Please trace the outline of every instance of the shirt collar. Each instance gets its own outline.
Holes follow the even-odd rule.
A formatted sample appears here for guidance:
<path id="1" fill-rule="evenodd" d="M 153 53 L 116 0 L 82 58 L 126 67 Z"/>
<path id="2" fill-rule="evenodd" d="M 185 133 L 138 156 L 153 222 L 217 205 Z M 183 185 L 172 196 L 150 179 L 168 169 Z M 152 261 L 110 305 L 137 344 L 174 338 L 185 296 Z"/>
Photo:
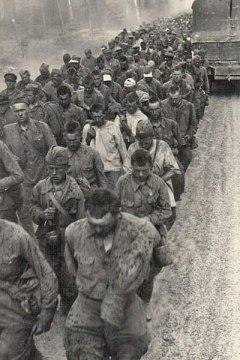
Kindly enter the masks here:
<path id="1" fill-rule="evenodd" d="M 154 187 L 153 186 L 153 180 L 151 174 L 145 182 L 144 184 L 141 184 L 136 181 L 133 176 L 132 174 L 131 178 L 131 181 L 132 187 L 134 191 L 134 192 L 138 191 L 138 189 L 144 185 L 146 185 L 150 188 Z"/>

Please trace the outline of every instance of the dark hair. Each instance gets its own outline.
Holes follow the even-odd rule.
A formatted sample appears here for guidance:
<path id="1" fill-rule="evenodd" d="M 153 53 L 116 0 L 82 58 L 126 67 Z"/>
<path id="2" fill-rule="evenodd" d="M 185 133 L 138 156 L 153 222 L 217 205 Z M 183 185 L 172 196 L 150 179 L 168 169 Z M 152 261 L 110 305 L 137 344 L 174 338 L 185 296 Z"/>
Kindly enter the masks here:
<path id="1" fill-rule="evenodd" d="M 135 102 L 139 103 L 139 99 L 137 94 L 135 93 L 137 92 L 131 92 L 127 94 L 125 100 L 131 103 Z"/>
<path id="2" fill-rule="evenodd" d="M 120 200 L 115 192 L 105 189 L 99 188 L 95 190 L 86 198 L 85 203 L 85 211 L 89 211 L 90 215 L 94 217 L 99 219 L 103 217 L 109 212 L 114 215 L 118 214 L 120 211 Z"/>
<path id="3" fill-rule="evenodd" d="M 98 104 L 98 103 L 96 104 L 92 104 L 90 108 L 90 112 L 97 112 L 95 113 L 102 111 L 104 111 L 104 108 L 102 104 Z"/>
<path id="4" fill-rule="evenodd" d="M 57 96 L 59 97 L 60 95 L 64 95 L 68 94 L 71 98 L 72 93 L 71 95 L 71 90 L 66 85 L 62 85 L 58 87 L 57 92 Z"/>
<path id="5" fill-rule="evenodd" d="M 65 133 L 69 133 L 72 134 L 77 132 L 81 132 L 81 127 L 79 123 L 77 121 L 73 120 L 71 120 L 67 121 L 64 125 L 64 131 Z"/>
<path id="6" fill-rule="evenodd" d="M 158 102 L 160 103 L 160 102 L 159 98 L 153 96 L 153 97 L 150 98 L 149 101 L 150 104 L 154 104 Z"/>
<path id="7" fill-rule="evenodd" d="M 119 60 L 121 62 L 128 62 L 128 60 L 126 56 L 121 56 Z"/>
<path id="8" fill-rule="evenodd" d="M 98 69 L 94 69 L 91 74 L 93 75 L 91 76 L 101 75 L 101 71 Z"/>
<path id="9" fill-rule="evenodd" d="M 63 56 L 63 60 L 65 64 L 69 62 L 71 59 L 71 57 L 69 53 L 65 53 Z"/>
<path id="10" fill-rule="evenodd" d="M 88 75 L 84 77 L 83 80 L 83 85 L 93 85 L 94 87 L 94 81 L 91 75 Z"/>
<path id="11" fill-rule="evenodd" d="M 131 159 L 131 165 L 133 166 L 135 164 L 139 166 L 145 166 L 148 162 L 152 167 L 152 158 L 149 152 L 150 151 L 148 151 L 144 149 L 138 149 L 132 154 Z"/>

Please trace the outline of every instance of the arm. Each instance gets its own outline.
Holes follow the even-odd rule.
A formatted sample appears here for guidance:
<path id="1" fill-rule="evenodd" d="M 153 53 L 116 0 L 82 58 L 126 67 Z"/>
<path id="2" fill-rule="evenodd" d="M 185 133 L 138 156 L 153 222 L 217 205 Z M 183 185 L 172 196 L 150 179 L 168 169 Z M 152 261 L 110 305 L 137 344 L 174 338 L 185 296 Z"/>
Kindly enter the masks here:
<path id="1" fill-rule="evenodd" d="M 164 175 L 161 177 L 165 182 L 170 179 L 173 176 L 176 174 L 180 174 L 181 173 L 179 167 L 175 158 L 173 154 L 171 149 L 167 143 L 165 143 L 165 147 L 164 152 L 165 155 L 164 160 L 164 164 L 163 164 L 165 171 Z"/>
<path id="2" fill-rule="evenodd" d="M 56 276 L 48 263 L 39 249 L 38 246 L 30 236 L 24 231 L 20 237 L 18 238 L 20 250 L 20 256 L 24 258 L 35 272 L 38 278 L 40 283 L 41 297 L 42 298 L 41 311 L 37 321 L 33 328 L 33 331 L 36 335 L 49 330 L 56 308 L 58 296 L 58 284 Z"/>
<path id="3" fill-rule="evenodd" d="M 187 135 L 189 135 L 191 137 L 196 133 L 197 129 L 197 122 L 195 109 L 193 104 L 191 103 L 189 103 L 190 111 L 189 115 L 190 117 L 189 126 L 187 131 Z"/>
<path id="4" fill-rule="evenodd" d="M 32 191 L 31 201 L 30 206 L 30 211 L 33 222 L 37 224 L 38 225 L 40 225 L 45 219 L 44 209 L 42 209 L 42 208 L 39 195 L 39 184 L 35 185 Z"/>
<path id="5" fill-rule="evenodd" d="M 65 250 L 64 254 L 66 265 L 68 269 L 70 274 L 76 278 L 77 272 L 77 264 L 74 258 L 74 249 L 73 242 L 75 229 L 74 224 L 72 224 L 66 228 L 65 235 Z"/>
<path id="6" fill-rule="evenodd" d="M 50 149 L 52 145 L 57 145 L 57 144 L 52 131 L 48 125 L 44 123 L 42 123 L 43 132 L 45 137 L 46 143 L 49 151 L 49 149 Z"/>
<path id="7" fill-rule="evenodd" d="M 165 183 L 161 178 L 161 183 L 159 188 L 158 195 L 158 196 L 155 207 L 152 213 L 148 215 L 148 217 L 153 225 L 160 225 L 170 217 L 172 213 L 171 210 L 170 201 L 168 193 L 167 185 Z"/>
<path id="8" fill-rule="evenodd" d="M 77 201 L 77 217 L 75 218 L 80 219 L 81 219 L 85 217 L 86 216 L 85 212 L 85 208 L 84 203 L 85 202 L 83 193 L 82 192 L 81 190 L 82 195 L 81 193 L 81 195 Z"/>
<path id="9" fill-rule="evenodd" d="M 99 151 L 95 151 L 94 154 L 94 170 L 96 174 L 97 182 L 99 187 L 106 188 L 108 187 L 108 182 L 104 173 L 104 166 L 99 153 L 97 152 Z"/>
<path id="10" fill-rule="evenodd" d="M 115 140 L 121 157 L 123 164 L 124 167 L 127 172 L 130 168 L 130 161 L 128 156 L 127 149 L 125 144 L 121 133 L 118 127 L 116 125 L 115 130 Z"/>
<path id="11" fill-rule="evenodd" d="M 24 177 L 24 175 L 15 157 L 11 152 L 7 146 L 2 142 L 0 142 L 0 158 L 5 168 L 9 175 L 0 180 L 0 192 L 3 191 L 7 190 L 13 186 L 19 184 L 23 181 Z"/>

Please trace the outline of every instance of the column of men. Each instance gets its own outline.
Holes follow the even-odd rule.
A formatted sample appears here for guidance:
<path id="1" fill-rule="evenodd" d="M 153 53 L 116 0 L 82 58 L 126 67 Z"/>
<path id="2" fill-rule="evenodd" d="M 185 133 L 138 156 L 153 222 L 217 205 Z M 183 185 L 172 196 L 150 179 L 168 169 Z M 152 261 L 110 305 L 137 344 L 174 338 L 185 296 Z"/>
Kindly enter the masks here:
<path id="1" fill-rule="evenodd" d="M 45 62 L 39 67 L 40 75 L 33 81 L 27 68 L 19 72 L 21 80 L 17 82 L 17 75 L 11 72 L 4 75 L 6 87 L 0 94 L 0 237 L 2 256 L 0 262 L 0 359 L 17 360 L 43 359 L 34 344 L 34 336 L 49 330 L 56 310 L 60 292 L 59 314 L 66 318 L 64 344 L 68 360 L 137 360 L 147 351 L 149 342 L 147 323 L 153 315 L 150 305 L 155 277 L 170 262 L 167 243 L 167 232 L 172 228 L 177 216 L 177 203 L 184 191 L 185 173 L 192 159 L 192 150 L 197 147 L 196 135 L 199 121 L 203 118 L 205 108 L 208 104 L 209 85 L 206 68 L 208 63 L 202 48 L 192 56 L 188 23 L 184 17 L 168 21 L 168 28 L 163 29 L 164 23 L 154 23 L 130 33 L 125 29 L 107 45 L 101 46 L 101 54 L 95 58 L 90 49 L 85 50 L 85 57 L 64 55 L 62 69 L 51 69 Z"/>

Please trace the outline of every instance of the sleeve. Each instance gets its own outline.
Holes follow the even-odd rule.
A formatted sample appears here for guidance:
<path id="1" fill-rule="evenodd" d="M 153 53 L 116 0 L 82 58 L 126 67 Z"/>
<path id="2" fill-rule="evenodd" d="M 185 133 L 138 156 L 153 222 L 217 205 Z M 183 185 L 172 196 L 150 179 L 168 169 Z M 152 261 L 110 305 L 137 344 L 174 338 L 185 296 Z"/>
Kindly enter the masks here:
<path id="1" fill-rule="evenodd" d="M 94 170 L 96 174 L 97 182 L 99 187 L 106 188 L 108 187 L 108 182 L 104 173 L 104 166 L 99 153 L 100 152 L 96 151 L 94 153 Z"/>
<path id="2" fill-rule="evenodd" d="M 48 150 L 50 149 L 52 145 L 57 145 L 55 138 L 52 131 L 48 125 L 44 123 L 42 123 L 43 125 L 43 130 L 45 137 L 46 142 Z"/>
<path id="3" fill-rule="evenodd" d="M 39 280 L 40 284 L 41 293 L 42 299 L 42 309 L 50 309 L 55 307 L 57 301 L 58 295 L 58 284 L 56 276 L 48 263 L 39 249 L 38 246 L 30 236 L 24 231 L 21 237 L 19 237 L 20 242 L 19 247 L 20 245 L 20 255 L 28 262 L 31 267 L 35 272 Z"/>
<path id="4" fill-rule="evenodd" d="M 155 245 L 161 242 L 161 238 L 159 234 L 153 225 L 149 221 L 145 221 L 143 226 L 136 226 L 133 230 L 128 233 L 129 237 L 133 236 L 130 246 L 119 257 L 118 263 L 119 269 L 119 273 L 115 273 L 116 276 L 113 287 L 115 288 L 117 293 L 124 295 L 137 291 L 139 287 L 146 278 L 149 271 L 150 261 L 152 257 L 154 244 Z"/>
<path id="5" fill-rule="evenodd" d="M 115 127 L 115 140 L 121 157 L 123 164 L 124 169 L 125 171 L 129 171 L 130 169 L 130 162 L 126 146 L 123 139 L 122 134 L 120 130 L 116 125 Z"/>
<path id="6" fill-rule="evenodd" d="M 164 170 L 166 171 L 170 171 L 170 170 L 174 172 L 174 174 L 179 174 L 181 173 L 179 167 L 175 158 L 173 154 L 171 149 L 167 143 L 165 143 L 165 149 L 164 166 Z"/>
<path id="7" fill-rule="evenodd" d="M 88 131 L 90 127 L 90 125 L 88 124 L 86 124 L 83 129 L 82 136 L 82 143 L 85 145 L 87 145 L 86 142 Z"/>
<path id="8" fill-rule="evenodd" d="M 11 152 L 7 146 L 2 142 L 0 142 L 0 159 L 2 162 L 6 171 L 8 172 L 9 176 L 3 177 L 5 178 L 0 179 L 0 191 L 4 191 L 15 185 L 19 184 L 23 181 L 24 177 L 24 175 L 15 157 Z"/>
<path id="9" fill-rule="evenodd" d="M 77 264 L 74 258 L 74 249 L 73 245 L 74 233 L 74 225 L 70 225 L 66 228 L 65 235 L 65 250 L 64 254 L 66 265 L 70 274 L 75 277 L 76 277 L 77 273 Z"/>
<path id="10" fill-rule="evenodd" d="M 191 137 L 196 133 L 197 129 L 197 125 L 196 112 L 193 104 L 191 103 L 189 103 L 190 109 L 190 120 L 189 127 L 187 131 L 187 134 L 191 136 Z"/>
<path id="11" fill-rule="evenodd" d="M 40 225 L 41 221 L 41 214 L 43 211 L 43 210 L 40 203 L 39 194 L 39 186 L 38 184 L 33 187 L 32 192 L 30 206 L 30 211 L 32 218 L 33 222 L 37 224 L 38 225 Z"/>
<path id="12" fill-rule="evenodd" d="M 182 138 L 180 128 L 178 124 L 178 123 L 173 120 L 172 123 L 172 129 L 173 135 L 176 140 L 178 144 L 178 146 L 181 146 L 182 140 Z"/>
<path id="13" fill-rule="evenodd" d="M 85 217 L 85 211 L 84 200 L 84 196 L 81 190 L 81 195 L 79 199 L 76 201 L 78 201 L 77 210 L 77 219 L 81 219 Z"/>
<path id="14" fill-rule="evenodd" d="M 164 181 L 160 179 L 161 181 L 158 193 L 158 196 L 155 207 L 152 213 L 148 215 L 149 218 L 152 224 L 156 226 L 161 224 L 168 219 L 171 215 L 172 214 L 170 202 L 167 186 Z"/>
<path id="15" fill-rule="evenodd" d="M 45 111 L 46 113 L 44 121 L 49 127 L 51 130 L 54 136 L 56 137 L 60 134 L 61 130 L 59 122 L 57 115 L 57 113 L 53 110 L 52 106 L 55 106 L 48 103 L 46 103 L 45 106 Z"/>

